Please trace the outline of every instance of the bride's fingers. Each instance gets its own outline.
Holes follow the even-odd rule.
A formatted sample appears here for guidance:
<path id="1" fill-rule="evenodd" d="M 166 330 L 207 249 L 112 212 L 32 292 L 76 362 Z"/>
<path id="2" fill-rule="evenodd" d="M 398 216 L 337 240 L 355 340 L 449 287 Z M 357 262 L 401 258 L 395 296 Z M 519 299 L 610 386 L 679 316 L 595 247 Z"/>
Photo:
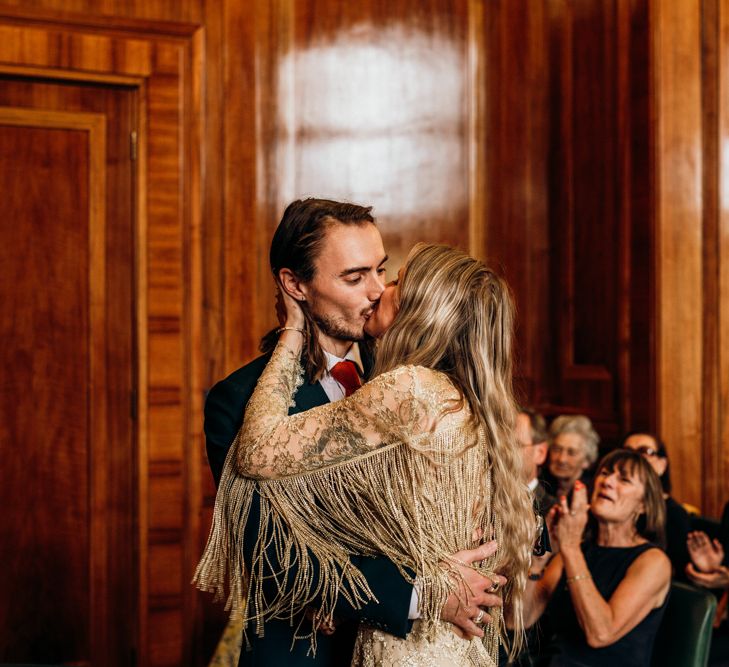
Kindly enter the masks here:
<path id="1" fill-rule="evenodd" d="M 332 624 L 322 624 L 319 629 L 323 635 L 328 636 L 332 636 L 330 635 L 334 634 L 336 627 Z"/>

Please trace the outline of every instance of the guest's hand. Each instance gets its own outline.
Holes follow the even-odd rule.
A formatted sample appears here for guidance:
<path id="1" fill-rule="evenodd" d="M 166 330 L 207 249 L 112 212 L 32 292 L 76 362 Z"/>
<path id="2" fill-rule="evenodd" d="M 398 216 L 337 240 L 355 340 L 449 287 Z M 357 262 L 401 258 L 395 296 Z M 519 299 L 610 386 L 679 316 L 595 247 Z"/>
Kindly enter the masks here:
<path id="1" fill-rule="evenodd" d="M 587 490 L 584 484 L 579 480 L 575 482 L 571 506 L 568 504 L 566 495 L 560 498 L 559 509 L 559 516 L 556 526 L 556 532 L 561 551 L 578 548 L 581 544 L 585 527 L 587 523 L 589 506 L 587 500 Z"/>
<path id="2" fill-rule="evenodd" d="M 700 572 L 711 573 L 720 568 L 724 560 L 724 550 L 722 545 L 719 541 L 715 539 L 711 541 L 705 532 L 701 531 L 694 531 L 687 534 L 687 545 L 690 557 L 694 565 Z"/>
<path id="3" fill-rule="evenodd" d="M 444 567 L 457 569 L 462 578 L 456 591 L 452 592 L 441 611 L 441 619 L 453 624 L 455 633 L 464 638 L 484 637 L 482 625 L 491 621 L 491 617 L 483 608 L 502 606 L 502 600 L 494 588 L 501 590 L 507 581 L 505 577 L 497 575 L 492 579 L 483 575 L 468 565 L 481 562 L 495 553 L 498 545 L 495 541 L 490 541 L 474 549 L 461 551 L 453 555 L 448 563 L 444 563 Z M 479 625 L 474 621 L 479 617 Z"/>
<path id="4" fill-rule="evenodd" d="M 702 587 L 712 589 L 725 589 L 729 588 L 729 568 L 722 566 L 712 572 L 707 573 L 698 571 L 691 562 L 686 567 L 686 573 L 690 581 L 695 584 Z"/>

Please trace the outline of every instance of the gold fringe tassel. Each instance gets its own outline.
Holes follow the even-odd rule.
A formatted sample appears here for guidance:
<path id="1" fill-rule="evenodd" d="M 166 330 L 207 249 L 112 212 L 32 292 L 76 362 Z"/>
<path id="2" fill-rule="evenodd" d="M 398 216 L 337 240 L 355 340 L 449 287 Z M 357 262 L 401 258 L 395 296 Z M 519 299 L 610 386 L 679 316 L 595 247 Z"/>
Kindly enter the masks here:
<path id="1" fill-rule="evenodd" d="M 350 555 L 383 555 L 396 564 L 405 580 L 414 581 L 409 572 L 418 572 L 420 611 L 430 637 L 434 635 L 445 600 L 462 583 L 455 567 L 443 568 L 452 553 L 477 544 L 471 540 L 475 529 L 482 528 L 483 540 L 498 539 L 502 529 L 492 521 L 490 476 L 484 433 L 464 435 L 464 429 L 456 428 L 380 448 L 356 459 L 313 472 L 272 480 L 253 480 L 236 474 L 236 446 L 229 451 L 217 496 L 209 540 L 193 580 L 202 590 L 214 592 L 216 599 L 222 599 L 228 586 L 227 608 L 243 616 L 246 627 L 252 621 L 254 632 L 261 636 L 267 619 L 295 619 L 305 607 L 317 604 L 312 642 L 314 648 L 317 625 L 331 621 L 337 599 L 342 595 L 352 607 L 359 608 L 375 597 L 362 574 L 350 561 Z M 250 571 L 244 566 L 243 537 L 255 492 L 260 495 L 260 523 Z M 486 627 L 485 648 L 495 659 L 502 623 L 499 609 L 489 610 L 495 620 Z M 277 594 L 268 600 L 263 589 L 264 572 L 276 579 Z M 498 551 L 478 568 L 488 574 L 499 560 Z M 297 575 L 288 583 L 286 574 L 293 567 Z M 318 580 L 314 581 L 315 562 L 319 567 Z"/>

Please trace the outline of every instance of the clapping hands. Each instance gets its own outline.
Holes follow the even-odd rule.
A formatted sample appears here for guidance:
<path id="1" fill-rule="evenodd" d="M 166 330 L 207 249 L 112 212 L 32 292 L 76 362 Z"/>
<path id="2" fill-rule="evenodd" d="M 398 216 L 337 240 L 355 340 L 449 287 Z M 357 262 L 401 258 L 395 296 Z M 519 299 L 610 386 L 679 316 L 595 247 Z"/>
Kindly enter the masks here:
<path id="1" fill-rule="evenodd" d="M 589 506 L 586 486 L 579 480 L 575 482 L 572 501 L 569 505 L 566 496 L 562 496 L 559 503 L 552 508 L 547 516 L 546 521 L 549 532 L 553 553 L 572 547 L 580 547 L 585 527 L 587 523 Z"/>
<path id="2" fill-rule="evenodd" d="M 688 534 L 687 541 L 687 545 L 690 556 L 693 563 L 700 571 L 706 573 L 715 571 L 722 565 L 724 558 L 724 550 L 722 544 L 715 538 L 712 542 L 704 531 L 693 531 Z"/>
<path id="3" fill-rule="evenodd" d="M 694 531 L 688 534 L 687 545 L 692 562 L 687 565 L 686 570 L 687 576 L 694 584 L 708 588 L 729 588 L 729 568 L 723 566 L 725 552 L 722 545 L 717 539 L 712 540 L 702 531 Z"/>

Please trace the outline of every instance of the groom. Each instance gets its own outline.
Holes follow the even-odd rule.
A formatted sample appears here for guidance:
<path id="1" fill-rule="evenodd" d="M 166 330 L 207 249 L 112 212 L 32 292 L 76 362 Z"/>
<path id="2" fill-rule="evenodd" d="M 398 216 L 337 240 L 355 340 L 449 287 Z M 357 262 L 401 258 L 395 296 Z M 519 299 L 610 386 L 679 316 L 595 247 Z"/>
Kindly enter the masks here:
<path id="1" fill-rule="evenodd" d="M 290 289 L 295 289 L 304 311 L 310 333 L 304 352 L 305 381 L 295 395 L 291 415 L 350 395 L 369 374 L 373 361 L 370 346 L 364 339 L 364 326 L 383 292 L 386 256 L 381 237 L 368 207 L 320 199 L 296 200 L 288 206 L 271 242 L 270 263 L 274 276 Z M 248 632 L 249 648 L 244 644 L 238 666 L 289 665 L 332 667 L 349 664 L 359 621 L 404 638 L 418 615 L 417 591 L 385 557 L 356 557 L 351 561 L 363 573 L 376 599 L 359 609 L 352 608 L 341 596 L 336 610 L 337 628 L 332 636 L 318 635 L 316 656 L 309 655 L 309 640 L 292 641 L 310 630 L 310 620 L 299 628 L 299 619 L 267 621 L 262 638 L 255 635 L 251 626 Z M 208 459 L 217 485 L 220 479 L 225 457 L 242 423 L 245 407 L 276 343 L 275 330 L 263 338 L 261 348 L 264 354 L 218 383 L 210 390 L 205 407 L 205 430 Z M 472 621 L 481 607 L 500 605 L 500 598 L 488 592 L 494 582 L 469 568 L 461 569 L 470 590 L 462 593 L 463 602 L 453 593 L 442 611 L 442 617 L 470 635 L 481 635 L 483 630 Z M 255 495 L 244 534 L 245 561 L 250 564 L 260 518 L 259 496 Z M 486 544 L 478 549 L 458 553 L 457 559 L 469 563 L 480 561 L 493 551 Z M 273 562 L 270 573 L 278 570 L 273 547 L 269 554 Z M 287 575 L 291 580 L 296 574 L 290 570 Z M 274 581 L 270 593 L 275 594 Z"/>

